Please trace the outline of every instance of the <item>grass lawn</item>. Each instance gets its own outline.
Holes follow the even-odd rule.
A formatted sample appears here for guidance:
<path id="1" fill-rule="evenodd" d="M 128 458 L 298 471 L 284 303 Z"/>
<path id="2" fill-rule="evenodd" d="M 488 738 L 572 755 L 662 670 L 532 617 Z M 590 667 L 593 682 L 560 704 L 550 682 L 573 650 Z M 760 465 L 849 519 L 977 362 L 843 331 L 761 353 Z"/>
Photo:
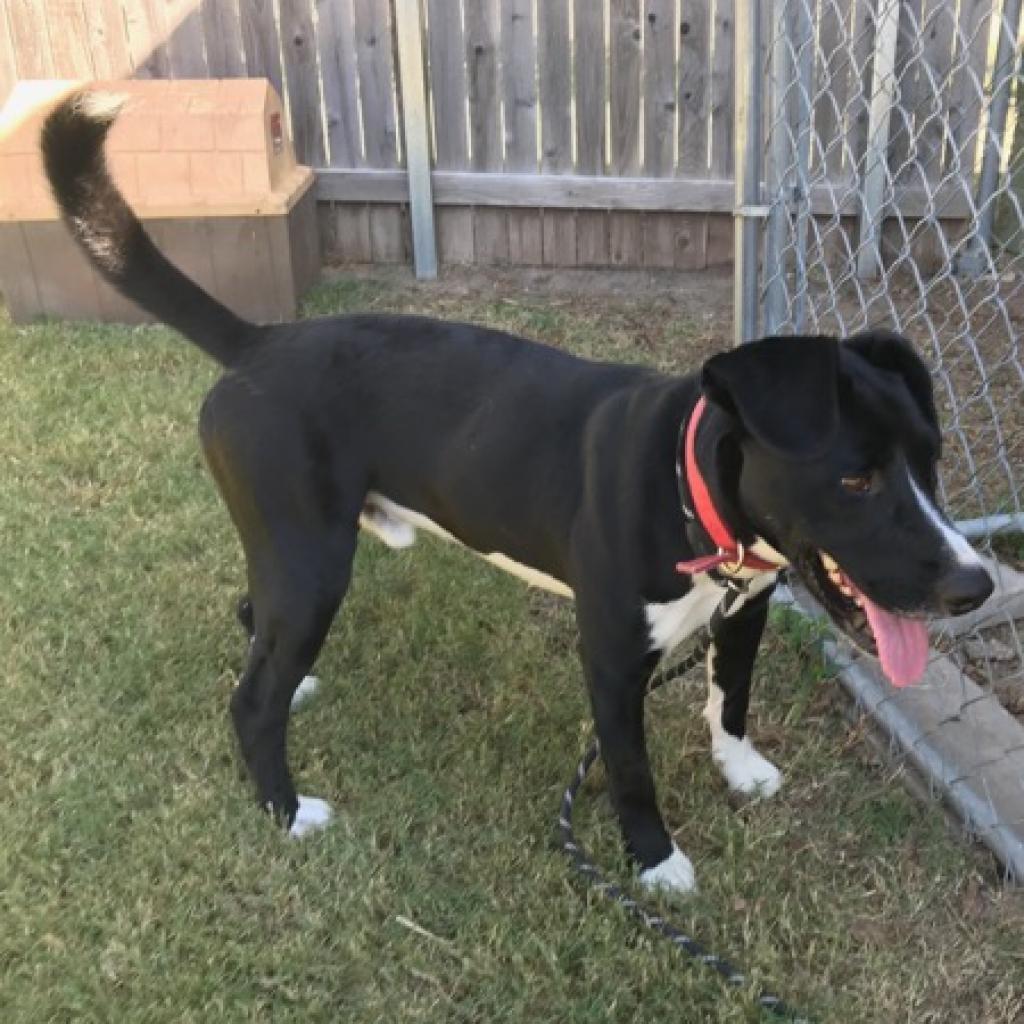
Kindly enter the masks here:
<path id="1" fill-rule="evenodd" d="M 48 325 L 16 329 L 0 316 L 0 1022 L 81 1021 L 470 1022 L 751 1021 L 759 1018 L 747 992 L 731 992 L 595 896 L 581 895 L 552 839 L 559 796 L 589 735 L 571 608 L 430 537 L 404 553 L 362 543 L 352 588 L 319 663 L 323 692 L 294 722 L 290 754 L 301 791 L 330 799 L 339 815 L 330 831 L 302 843 L 287 841 L 255 809 L 234 757 L 225 706 L 245 651 L 232 611 L 244 579 L 240 548 L 201 461 L 194 429 L 198 406 L 217 369 L 167 330 Z M 823 1021 L 1000 1024 L 1024 1020 L 1024 897 L 1002 888 L 992 860 L 951 835 L 936 808 L 917 805 L 842 712 L 842 701 L 804 628 L 777 617 L 760 660 L 752 720 L 760 748 L 785 770 L 786 786 L 773 802 L 733 807 L 707 753 L 701 673 L 651 700 L 652 744 L 665 814 L 697 868 L 701 895 L 665 910 L 700 940 L 746 967 L 752 978 Z M 310 300 L 311 311 L 412 309 L 506 327 L 585 353 L 685 368 L 729 339 L 717 315 L 657 294 L 547 294 L 488 277 L 427 287 L 380 274 L 324 286 Z M 578 803 L 578 833 L 615 878 L 626 875 L 599 770 Z"/>

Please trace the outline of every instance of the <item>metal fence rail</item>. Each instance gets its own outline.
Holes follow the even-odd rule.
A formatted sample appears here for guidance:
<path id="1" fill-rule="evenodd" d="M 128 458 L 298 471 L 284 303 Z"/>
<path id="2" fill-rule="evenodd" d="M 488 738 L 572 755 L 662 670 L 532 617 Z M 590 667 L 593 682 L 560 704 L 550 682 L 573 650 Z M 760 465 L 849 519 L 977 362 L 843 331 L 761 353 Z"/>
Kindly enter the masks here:
<path id="1" fill-rule="evenodd" d="M 961 699 L 945 706 L 946 721 L 965 718 L 959 711 L 995 695 L 1024 715 L 1024 598 L 1024 541 L 1024 365 L 1019 338 L 1024 322 L 1024 80 L 1021 75 L 1021 0 L 776 0 L 749 8 L 763 19 L 765 41 L 755 87 L 763 89 L 765 117 L 755 126 L 765 167 L 759 280 L 736 289 L 757 305 L 736 312 L 763 332 L 849 333 L 871 326 L 891 326 L 909 337 L 932 367 L 943 426 L 942 497 L 999 567 L 1002 609 L 988 621 L 954 624 L 938 635 L 935 667 L 946 692 L 959 680 Z M 1008 777 L 1005 752 L 1024 748 L 1024 728 L 1014 741 L 1015 722 L 1006 716 L 1011 733 L 999 750 L 984 750 L 984 733 L 960 734 L 961 763 L 940 765 L 941 773 L 979 778 L 987 828 L 1024 827 L 1024 775 Z M 986 799 L 997 776 L 1002 802 Z"/>

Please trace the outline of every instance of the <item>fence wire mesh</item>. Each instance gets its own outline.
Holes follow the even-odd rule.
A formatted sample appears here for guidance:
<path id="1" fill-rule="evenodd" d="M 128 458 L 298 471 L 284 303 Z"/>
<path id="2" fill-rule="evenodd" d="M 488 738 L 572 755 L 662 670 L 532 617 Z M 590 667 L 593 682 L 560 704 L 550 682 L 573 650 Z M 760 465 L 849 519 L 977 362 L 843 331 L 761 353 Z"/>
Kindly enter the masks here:
<path id="1" fill-rule="evenodd" d="M 763 159 L 766 184 L 760 290 L 762 331 L 849 334 L 872 325 L 894 328 L 910 338 L 932 367 L 944 430 L 941 488 L 945 504 L 997 564 L 1001 589 L 995 615 L 944 628 L 936 640 L 936 658 L 959 697 L 949 712 L 954 718 L 997 699 L 1024 724 L 1024 367 L 1018 337 L 1024 317 L 1024 80 L 1021 75 L 1021 0 L 775 0 L 761 8 L 765 19 L 762 86 L 764 90 Z M 939 765 L 938 772 L 964 772 L 977 791 L 968 823 L 980 829 L 1017 828 L 1024 837 L 1024 727 L 1017 742 L 960 737 L 960 763 Z M 940 730 L 941 721 L 922 724 L 921 739 Z"/>

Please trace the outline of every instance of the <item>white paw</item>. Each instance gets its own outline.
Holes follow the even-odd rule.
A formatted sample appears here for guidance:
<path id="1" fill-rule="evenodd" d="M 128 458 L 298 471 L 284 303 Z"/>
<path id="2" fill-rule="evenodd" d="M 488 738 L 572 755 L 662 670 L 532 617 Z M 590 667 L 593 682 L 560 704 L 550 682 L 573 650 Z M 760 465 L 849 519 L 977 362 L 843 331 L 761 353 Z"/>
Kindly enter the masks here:
<path id="1" fill-rule="evenodd" d="M 300 795 L 298 798 L 299 804 L 295 819 L 289 831 L 289 835 L 294 838 L 301 838 L 309 832 L 325 828 L 330 822 L 333 816 L 332 810 L 329 804 L 321 799 Z"/>
<path id="2" fill-rule="evenodd" d="M 779 770 L 753 747 L 748 736 L 740 740 L 725 733 L 714 738 L 712 746 L 712 758 L 722 772 L 731 790 L 744 794 L 771 797 L 781 788 L 782 776 Z"/>
<path id="3" fill-rule="evenodd" d="M 693 893 L 697 889 L 693 865 L 685 854 L 673 842 L 673 851 L 665 860 L 653 867 L 640 871 L 639 882 L 648 889 L 663 889 L 682 894 Z"/>
<path id="4" fill-rule="evenodd" d="M 298 686 L 291 699 L 290 710 L 295 712 L 307 703 L 315 694 L 320 684 L 319 678 L 315 676 L 307 675 Z"/>

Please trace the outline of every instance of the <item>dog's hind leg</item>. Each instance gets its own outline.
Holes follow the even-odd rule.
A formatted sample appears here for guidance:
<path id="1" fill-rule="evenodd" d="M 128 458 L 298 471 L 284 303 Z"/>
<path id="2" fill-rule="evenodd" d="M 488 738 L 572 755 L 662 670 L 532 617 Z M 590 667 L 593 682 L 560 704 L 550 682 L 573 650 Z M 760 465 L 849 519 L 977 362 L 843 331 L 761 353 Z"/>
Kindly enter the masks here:
<path id="1" fill-rule="evenodd" d="M 753 665 L 767 618 L 770 587 L 728 615 L 715 614 L 711 624 L 712 642 L 707 656 L 709 694 L 704 716 L 710 727 L 713 759 L 733 791 L 749 795 L 772 796 L 781 788 L 782 776 L 778 769 L 755 749 L 745 732 Z"/>
<path id="2" fill-rule="evenodd" d="M 287 762 L 286 741 L 289 713 L 297 691 L 315 661 L 349 582 L 356 539 L 355 522 L 340 536 L 291 537 L 288 544 L 272 544 L 249 561 L 254 631 L 248 665 L 231 701 L 231 712 L 242 756 L 256 788 L 259 804 L 288 825 L 293 836 L 328 823 L 331 809 L 323 801 L 296 795 Z M 287 560 L 278 556 L 287 551 Z"/>
<path id="3" fill-rule="evenodd" d="M 312 675 L 306 675 L 300 683 L 291 699 L 290 710 L 294 712 L 304 706 L 314 697 L 320 686 L 320 680 L 318 676 Z M 255 639 L 255 618 L 251 599 L 249 595 L 245 594 L 239 600 L 236 607 L 236 615 L 251 647 Z"/>

